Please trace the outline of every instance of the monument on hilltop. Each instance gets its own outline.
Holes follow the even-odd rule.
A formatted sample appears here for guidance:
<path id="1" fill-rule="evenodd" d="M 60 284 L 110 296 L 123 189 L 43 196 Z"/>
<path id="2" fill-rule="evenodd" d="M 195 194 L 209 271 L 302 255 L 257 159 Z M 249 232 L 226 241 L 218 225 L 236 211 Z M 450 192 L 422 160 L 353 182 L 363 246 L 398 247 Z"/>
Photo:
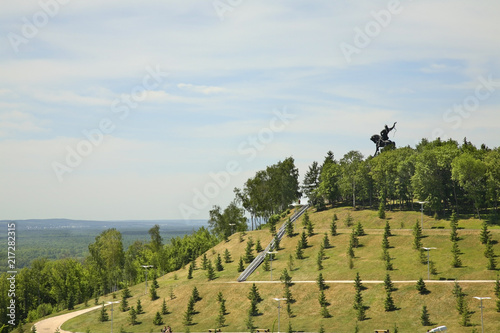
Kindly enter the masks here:
<path id="1" fill-rule="evenodd" d="M 385 124 L 384 129 L 380 132 L 380 135 L 376 134 L 374 135 L 370 138 L 376 145 L 376 150 L 374 156 L 375 156 L 379 153 L 379 149 L 390 145 L 394 145 L 395 147 L 396 143 L 395 142 L 390 140 L 388 135 L 395 127 L 397 123 L 398 122 L 394 122 L 393 126 L 390 129 L 387 124 L 386 126 Z"/>

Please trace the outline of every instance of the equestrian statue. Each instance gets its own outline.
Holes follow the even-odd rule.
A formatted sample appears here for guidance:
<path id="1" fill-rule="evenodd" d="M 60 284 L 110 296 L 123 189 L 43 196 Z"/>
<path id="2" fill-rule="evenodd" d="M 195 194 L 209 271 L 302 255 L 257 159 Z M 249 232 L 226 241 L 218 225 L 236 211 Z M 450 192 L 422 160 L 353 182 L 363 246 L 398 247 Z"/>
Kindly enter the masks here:
<path id="1" fill-rule="evenodd" d="M 396 121 L 390 129 L 386 124 L 384 128 L 380 133 L 380 135 L 376 134 L 371 136 L 371 141 L 373 141 L 376 145 L 376 150 L 374 156 L 375 156 L 379 153 L 379 149 L 390 145 L 394 145 L 395 147 L 396 143 L 395 142 L 390 140 L 388 135 L 390 131 L 391 131 L 396 128 L 395 127 L 397 123 Z"/>

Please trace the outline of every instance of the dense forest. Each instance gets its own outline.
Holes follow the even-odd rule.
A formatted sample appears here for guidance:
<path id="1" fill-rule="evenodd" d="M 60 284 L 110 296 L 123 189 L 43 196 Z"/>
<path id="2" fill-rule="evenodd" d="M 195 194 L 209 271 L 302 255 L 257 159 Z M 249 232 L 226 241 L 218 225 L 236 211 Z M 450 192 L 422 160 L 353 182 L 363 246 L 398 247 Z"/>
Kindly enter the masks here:
<path id="1" fill-rule="evenodd" d="M 236 231 L 259 228 L 305 195 L 310 203 L 318 210 L 325 210 L 327 206 L 346 205 L 362 208 L 413 210 L 415 200 L 427 201 L 426 210 L 437 218 L 445 216 L 453 211 L 463 214 L 475 214 L 479 219 L 486 214 L 491 222 L 498 222 L 498 206 L 500 199 L 500 148 L 490 149 L 483 145 L 479 149 L 465 139 L 462 144 L 452 140 L 444 142 L 438 139 L 431 142 L 424 139 L 415 148 L 407 147 L 395 149 L 387 146 L 378 156 L 364 158 L 362 154 L 356 151 L 347 152 L 338 162 L 332 152 L 328 152 L 322 164 L 313 162 L 305 173 L 301 186 L 299 179 L 299 171 L 295 166 L 294 159 L 290 157 L 256 173 L 254 177 L 247 180 L 241 189 L 235 188 L 235 199 L 224 209 L 216 205 L 209 213 L 209 229 L 202 227 L 188 236 L 172 238 L 169 244 L 164 244 L 157 225 L 149 230 L 150 241 L 136 241 L 125 250 L 123 245 L 122 234 L 114 228 L 104 231 L 88 246 L 89 254 L 83 261 L 70 258 L 49 261 L 43 258 L 35 259 L 29 267 L 21 269 L 16 277 L 16 309 L 17 319 L 35 320 L 53 311 L 72 308 L 77 303 L 97 300 L 99 296 L 142 282 L 145 278 L 145 272 L 141 265 L 153 265 L 154 269 L 148 270 L 149 279 L 181 268 Z M 0 315 L 2 323 L 7 323 L 7 298 L 3 296 L 0 300 Z M 7 295 L 9 288 L 8 276 L 4 273 L 0 279 L 0 295 Z"/>

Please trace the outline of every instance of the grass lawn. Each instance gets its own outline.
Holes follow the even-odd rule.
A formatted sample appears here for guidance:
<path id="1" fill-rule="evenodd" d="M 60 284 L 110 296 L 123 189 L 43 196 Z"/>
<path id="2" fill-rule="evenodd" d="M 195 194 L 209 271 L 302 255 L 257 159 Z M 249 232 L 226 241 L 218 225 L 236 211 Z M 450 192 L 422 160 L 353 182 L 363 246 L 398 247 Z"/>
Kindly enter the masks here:
<path id="1" fill-rule="evenodd" d="M 281 331 L 287 331 L 289 323 L 294 331 L 317 332 L 322 324 L 327 332 L 355 332 L 356 314 L 353 305 L 355 291 L 352 283 L 329 283 L 325 295 L 330 304 L 327 308 L 332 317 L 326 318 L 321 317 L 318 299 L 319 292 L 316 284 L 298 281 L 315 281 L 319 273 L 316 263 L 317 254 L 325 232 L 329 233 L 329 225 L 334 213 L 338 216 L 338 236 L 329 236 L 332 247 L 325 250 L 324 268 L 321 272 L 325 280 L 353 280 L 358 271 L 363 280 L 383 280 L 388 272 L 393 281 L 427 279 L 427 265 L 420 262 L 417 251 L 412 248 L 413 238 L 411 230 L 416 220 L 420 218 L 420 212 L 387 212 L 393 236 L 389 237 L 390 253 L 395 270 L 386 271 L 381 255 L 384 220 L 378 219 L 376 211 L 363 210 L 355 211 L 348 208 L 339 208 L 318 213 L 310 212 L 310 217 L 315 227 L 315 234 L 308 239 L 310 245 L 304 252 L 306 258 L 302 260 L 294 259 L 291 275 L 295 283 L 291 288 L 294 301 L 291 305 L 293 314 L 290 318 L 283 303 L 281 310 Z M 217 278 L 210 282 L 201 268 L 201 257 L 197 261 L 197 266 L 192 279 L 187 280 L 187 267 L 159 278 L 158 300 L 151 301 L 149 295 L 144 295 L 144 284 L 130 287 L 133 297 L 127 301 L 133 307 L 140 298 L 145 313 L 138 315 L 139 326 L 128 324 L 128 312 L 122 312 L 115 305 L 114 318 L 114 330 L 130 332 L 159 332 L 162 326 L 153 326 L 153 319 L 165 298 L 170 313 L 163 316 L 164 325 L 170 325 L 175 332 L 187 331 L 182 320 L 194 285 L 203 299 L 195 304 L 194 324 L 188 328 L 192 332 L 204 332 L 215 327 L 219 308 L 216 297 L 219 292 L 223 292 L 227 310 L 225 332 L 248 331 L 246 323 L 250 302 L 247 297 L 252 281 L 256 282 L 263 301 L 258 304 L 259 315 L 253 318 L 255 327 L 277 330 L 277 302 L 272 298 L 284 296 L 282 283 L 268 283 L 271 275 L 260 267 L 249 279 L 249 283 L 237 283 L 237 263 L 250 237 L 255 241 L 259 238 L 264 248 L 272 238 L 268 230 L 246 232 L 241 243 L 238 234 L 231 236 L 228 242 L 222 242 L 207 252 L 208 259 L 214 260 L 218 253 L 222 255 L 226 248 L 230 251 L 233 261 L 224 265 L 224 271 L 216 273 Z M 450 332 L 470 332 L 475 328 L 480 332 L 480 319 L 479 302 L 472 296 L 489 296 L 493 299 L 485 301 L 484 320 L 486 332 L 500 332 L 500 313 L 495 311 L 494 283 L 461 283 L 472 314 L 472 327 L 460 327 L 455 298 L 452 293 L 453 283 L 427 283 L 430 294 L 421 295 L 416 291 L 414 282 L 396 283 L 397 290 L 392 293 L 398 311 L 384 312 L 385 291 L 381 283 L 365 283 L 366 290 L 362 293 L 368 319 L 358 322 L 360 332 L 371 332 L 375 329 L 393 329 L 396 324 L 400 332 L 425 332 L 434 326 L 425 327 L 419 322 L 423 304 L 427 306 L 433 326 L 446 325 Z M 431 280 L 495 280 L 499 271 L 486 270 L 487 260 L 484 256 L 484 246 L 479 243 L 479 222 L 475 220 L 460 221 L 460 227 L 465 229 L 459 230 L 462 268 L 451 268 L 451 242 L 449 236 L 448 221 L 438 221 L 425 217 L 423 245 L 437 248 L 429 253 L 437 271 Z M 289 256 L 294 257 L 297 243 L 303 229 L 300 219 L 295 226 L 296 236 L 283 238 L 279 252 L 273 262 L 273 279 L 277 282 L 282 271 L 289 266 Z M 62 328 L 73 332 L 109 332 L 111 322 L 99 323 L 96 311 L 68 321 Z M 355 249 L 354 267 L 350 270 L 347 258 L 347 250 L 351 229 L 346 227 L 343 222 L 348 212 L 353 216 L 355 225 L 360 220 L 367 234 L 359 238 L 361 246 Z M 495 241 L 494 250 L 499 255 L 500 229 L 490 228 Z M 100 298 L 100 302 L 112 300 L 109 296 Z M 171 288 L 176 296 L 170 299 Z M 439 225 L 445 229 L 430 229 Z"/>

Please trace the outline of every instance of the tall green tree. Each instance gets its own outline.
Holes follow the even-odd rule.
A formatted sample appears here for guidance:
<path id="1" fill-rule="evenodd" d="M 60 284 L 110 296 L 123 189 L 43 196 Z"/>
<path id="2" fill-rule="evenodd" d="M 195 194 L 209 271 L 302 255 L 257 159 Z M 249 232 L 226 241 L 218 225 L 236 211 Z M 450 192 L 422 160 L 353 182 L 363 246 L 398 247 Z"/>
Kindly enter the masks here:
<path id="1" fill-rule="evenodd" d="M 211 231 L 216 235 L 222 239 L 228 238 L 231 234 L 233 230 L 240 231 L 247 231 L 247 221 L 244 210 L 237 205 L 236 201 L 233 201 L 222 211 L 221 207 L 216 205 L 213 209 L 209 211 L 209 219 L 208 223 Z"/>
<path id="2" fill-rule="evenodd" d="M 89 263 L 92 268 L 92 272 L 95 276 L 95 280 L 96 284 L 102 287 L 106 291 L 112 291 L 117 289 L 119 283 L 122 279 L 122 274 L 125 260 L 122 241 L 122 234 L 117 230 L 113 228 L 104 231 L 95 238 L 95 242 L 89 245 Z"/>
<path id="3" fill-rule="evenodd" d="M 478 217 L 481 220 L 480 209 L 485 200 L 487 174 L 486 176 L 487 166 L 482 160 L 476 158 L 470 154 L 464 153 L 455 158 L 452 163 L 452 179 L 457 182 L 465 191 L 466 196 L 474 202 L 474 206 Z"/>
<path id="4" fill-rule="evenodd" d="M 339 184 L 341 194 L 345 197 L 351 197 L 353 207 L 357 206 L 356 205 L 356 199 L 357 193 L 356 188 L 356 184 L 360 182 L 359 179 L 359 173 L 358 171 L 364 158 L 362 154 L 358 151 L 350 151 L 346 153 L 340 161 L 340 165 L 342 177 L 341 176 Z"/>
<path id="5" fill-rule="evenodd" d="M 313 206 L 317 206 L 320 201 L 317 190 L 319 186 L 320 182 L 320 177 L 321 169 L 318 164 L 318 162 L 314 161 L 305 174 L 304 177 L 302 189 L 303 192 L 308 199 L 309 203 Z"/>

